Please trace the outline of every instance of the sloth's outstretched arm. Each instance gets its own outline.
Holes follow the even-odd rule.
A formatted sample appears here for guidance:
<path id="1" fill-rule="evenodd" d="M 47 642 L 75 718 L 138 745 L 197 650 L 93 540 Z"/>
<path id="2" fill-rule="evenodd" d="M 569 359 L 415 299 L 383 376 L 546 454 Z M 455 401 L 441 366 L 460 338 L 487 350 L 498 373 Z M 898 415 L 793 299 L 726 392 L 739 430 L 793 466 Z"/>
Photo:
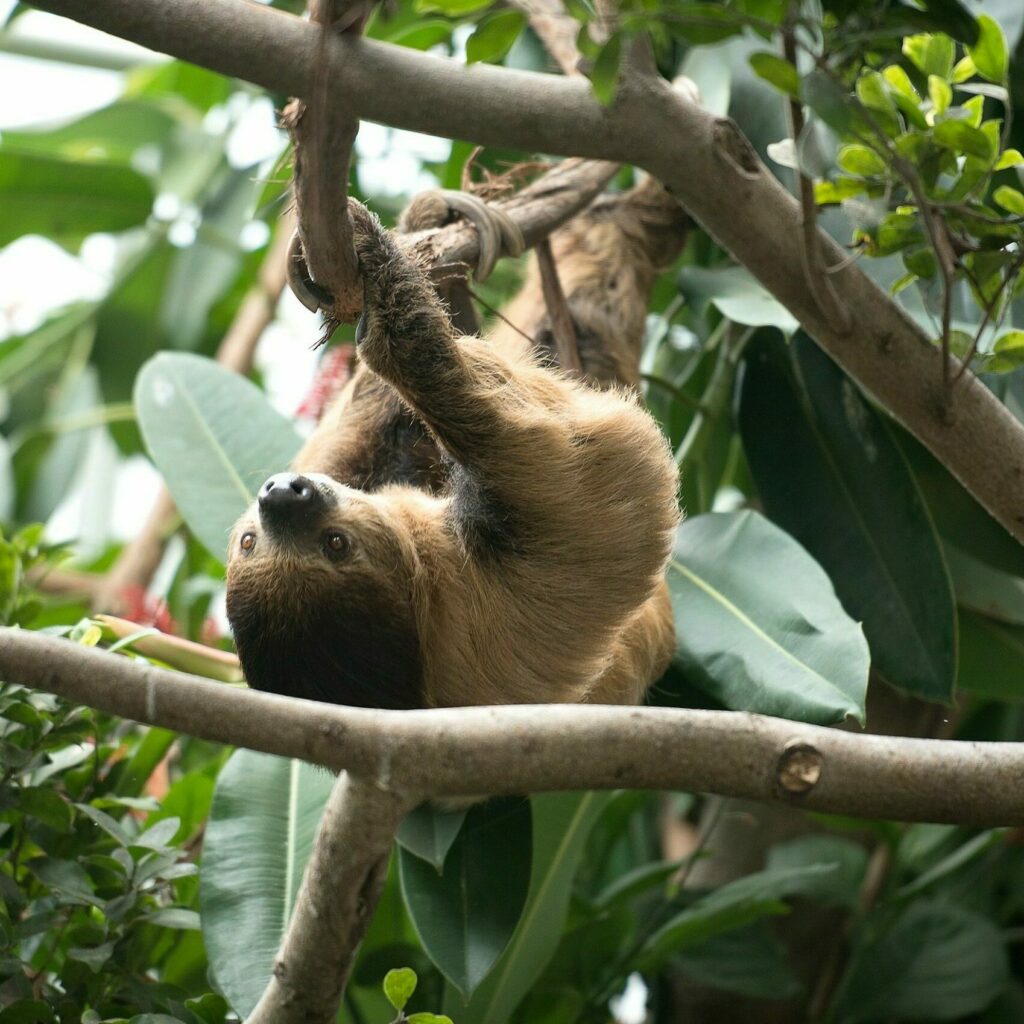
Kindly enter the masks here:
<path id="1" fill-rule="evenodd" d="M 359 344 L 360 356 L 372 370 L 391 383 L 416 411 L 449 454 L 468 469 L 493 467 L 517 440 L 516 409 L 534 405 L 520 374 L 512 375 L 502 357 L 476 338 L 457 339 L 447 314 L 423 271 L 397 246 L 378 220 L 361 206 L 352 206 L 354 237 L 364 285 L 363 327 Z"/>

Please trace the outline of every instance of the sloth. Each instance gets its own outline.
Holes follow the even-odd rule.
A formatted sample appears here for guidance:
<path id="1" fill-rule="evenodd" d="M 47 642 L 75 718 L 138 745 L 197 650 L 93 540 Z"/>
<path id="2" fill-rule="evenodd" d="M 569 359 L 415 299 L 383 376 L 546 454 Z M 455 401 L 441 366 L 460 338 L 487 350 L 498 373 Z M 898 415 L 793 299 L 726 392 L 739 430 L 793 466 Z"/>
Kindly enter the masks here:
<path id="1" fill-rule="evenodd" d="M 227 610 L 245 677 L 253 688 L 346 705 L 392 709 L 493 704 L 562 702 L 635 703 L 666 668 L 675 640 L 664 575 L 678 516 L 676 468 L 666 441 L 630 386 L 635 380 L 647 296 L 658 265 L 671 259 L 681 244 L 684 216 L 671 198 L 643 186 L 593 209 L 554 237 L 553 246 L 571 297 L 585 379 L 573 378 L 551 365 L 544 318 L 537 275 L 531 270 L 518 301 L 521 315 L 538 342 L 532 346 L 514 331 L 497 331 L 490 341 L 458 333 L 425 273 L 366 209 L 352 203 L 353 234 L 364 290 L 363 317 L 356 337 L 359 368 L 287 471 L 270 476 L 232 531 L 227 562 Z"/>

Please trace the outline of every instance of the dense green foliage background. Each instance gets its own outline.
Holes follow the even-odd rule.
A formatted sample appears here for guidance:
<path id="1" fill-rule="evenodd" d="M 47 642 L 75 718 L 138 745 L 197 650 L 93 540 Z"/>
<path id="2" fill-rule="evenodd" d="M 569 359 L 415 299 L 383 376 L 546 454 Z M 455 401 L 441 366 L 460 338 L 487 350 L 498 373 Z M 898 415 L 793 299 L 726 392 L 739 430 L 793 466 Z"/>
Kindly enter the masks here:
<path id="1" fill-rule="evenodd" d="M 853 1022 L 1024 1020 L 1024 850 L 1019 832 L 806 817 L 798 835 L 765 848 L 759 869 L 713 888 L 693 884 L 701 865 L 722 855 L 708 827 L 733 812 L 697 795 L 555 794 L 491 803 L 457 815 L 419 809 L 404 823 L 387 888 L 354 972 L 341 1019 L 361 1024 L 408 1012 L 444 1012 L 458 1022 L 603 1020 L 631 974 L 645 978 L 655 1020 L 671 1020 L 684 993 L 705 986 L 736 997 L 752 1017 L 789 1006 L 790 1018 Z M 680 637 L 676 662 L 651 697 L 658 703 L 748 710 L 826 724 L 866 717 L 867 687 L 918 701 L 922 730 L 965 739 L 1024 740 L 1024 553 L 925 450 L 860 393 L 749 275 L 697 228 L 677 266 L 656 287 L 643 361 L 648 404 L 676 448 L 686 518 L 669 571 Z M 117 235 L 117 265 L 109 289 L 0 344 L 0 623 L 50 631 L 138 657 L 139 633 L 117 641 L 82 601 L 37 588 L 40 572 L 66 562 L 98 576 L 115 560 L 120 544 L 51 546 L 41 528 L 80 479 L 92 433 L 107 431 L 122 458 L 145 452 L 165 476 L 185 521 L 140 609 L 185 636 L 230 646 L 215 635 L 226 531 L 268 470 L 286 464 L 300 436 L 260 389 L 210 361 L 265 253 L 240 244 L 245 226 L 278 219 L 288 174 L 284 142 L 276 169 L 235 166 L 228 137 L 259 91 L 173 60 L 126 71 L 121 99 L 76 121 L 0 137 L 0 245 L 37 233 L 75 253 L 96 231 Z M 787 4 L 781 0 L 687 3 L 622 3 L 614 32 L 600 34 L 588 4 L 571 4 L 597 97 L 612 103 L 622 54 L 638 32 L 651 33 L 662 72 L 693 77 L 709 109 L 732 115 L 787 185 L 795 165 L 814 183 L 821 221 L 936 341 L 965 356 L 1015 416 L 1024 411 L 1024 184 L 1024 11 L 1017 0 Z M 245 1016 L 264 988 L 331 781 L 321 770 L 124 723 L 7 684 L 0 694 L 0 1022 L 219 1022 Z M 541 71 L 548 60 L 520 13 L 479 0 L 419 0 L 378 11 L 368 33 L 391 42 Z M 458 187 L 471 145 L 454 140 L 448 158 L 425 167 L 445 187 Z M 700 823 L 682 859 L 665 859 L 665 821 Z M 352 189 L 389 218 L 403 198 L 380 195 L 357 161 Z M 783 916 L 819 928 L 814 952 L 790 947 Z M 788 142 L 784 106 L 794 95 L 807 107 L 808 127 Z M 491 304 L 513 293 L 517 272 L 507 267 L 481 290 Z M 534 154 L 488 151 L 480 160 L 492 170 Z"/>

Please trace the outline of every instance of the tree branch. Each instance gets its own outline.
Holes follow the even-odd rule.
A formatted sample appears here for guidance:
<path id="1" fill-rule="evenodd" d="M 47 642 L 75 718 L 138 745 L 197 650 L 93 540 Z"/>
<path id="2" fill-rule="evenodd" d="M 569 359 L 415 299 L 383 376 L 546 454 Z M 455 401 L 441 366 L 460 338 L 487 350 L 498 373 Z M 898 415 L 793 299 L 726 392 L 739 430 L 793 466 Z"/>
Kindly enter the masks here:
<path id="1" fill-rule="evenodd" d="M 334 1021 L 358 945 L 370 923 L 386 877 L 389 853 L 401 818 L 412 808 L 414 802 L 342 772 L 334 786 L 324 812 L 282 948 L 275 959 L 273 976 L 246 1024 L 305 1024 Z"/>
<path id="2" fill-rule="evenodd" d="M 1024 541 L 1024 428 L 984 386 L 969 376 L 955 394 L 952 414 L 944 410 L 942 356 L 912 319 L 854 264 L 831 276 L 836 295 L 850 313 L 852 330 L 823 314 L 802 273 L 799 205 L 766 168 L 733 122 L 716 117 L 677 95 L 667 83 L 640 75 L 625 82 L 610 108 L 597 104 L 586 81 L 475 64 L 469 66 L 412 50 L 343 35 L 329 40 L 331 96 L 364 118 L 421 132 L 526 150 L 632 162 L 662 180 L 712 236 L 737 257 L 856 381 L 926 445 L 1011 534 Z M 34 5 L 200 65 L 285 93 L 309 96 L 319 30 L 295 17 L 243 0 L 35 0 Z M 832 239 L 820 232 L 819 249 L 824 266 L 840 265 L 846 255 Z"/>
<path id="3" fill-rule="evenodd" d="M 785 802 L 811 810 L 907 821 L 953 822 L 978 826 L 1024 825 L 1024 744 L 925 740 L 857 734 L 745 713 L 574 705 L 486 707 L 399 712 L 340 707 L 234 688 L 33 632 L 0 629 L 0 676 L 8 682 L 41 689 L 112 714 L 218 741 L 324 765 L 415 800 L 430 796 L 472 796 L 582 789 L 642 788 L 692 791 Z"/>

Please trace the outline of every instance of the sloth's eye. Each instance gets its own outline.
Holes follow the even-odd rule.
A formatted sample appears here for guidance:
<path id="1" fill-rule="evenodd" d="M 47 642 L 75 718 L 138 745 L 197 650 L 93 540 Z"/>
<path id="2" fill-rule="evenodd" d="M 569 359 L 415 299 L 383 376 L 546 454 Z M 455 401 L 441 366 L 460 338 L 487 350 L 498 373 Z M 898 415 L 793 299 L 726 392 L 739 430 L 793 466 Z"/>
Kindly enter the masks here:
<path id="1" fill-rule="evenodd" d="M 339 531 L 330 531 L 325 535 L 324 542 L 329 554 L 335 557 L 343 555 L 349 550 L 350 544 L 348 539 L 344 534 Z"/>
<path id="2" fill-rule="evenodd" d="M 252 551 L 256 543 L 256 537 L 254 533 L 250 532 L 246 532 L 240 539 L 240 546 L 242 551 L 248 553 Z"/>

